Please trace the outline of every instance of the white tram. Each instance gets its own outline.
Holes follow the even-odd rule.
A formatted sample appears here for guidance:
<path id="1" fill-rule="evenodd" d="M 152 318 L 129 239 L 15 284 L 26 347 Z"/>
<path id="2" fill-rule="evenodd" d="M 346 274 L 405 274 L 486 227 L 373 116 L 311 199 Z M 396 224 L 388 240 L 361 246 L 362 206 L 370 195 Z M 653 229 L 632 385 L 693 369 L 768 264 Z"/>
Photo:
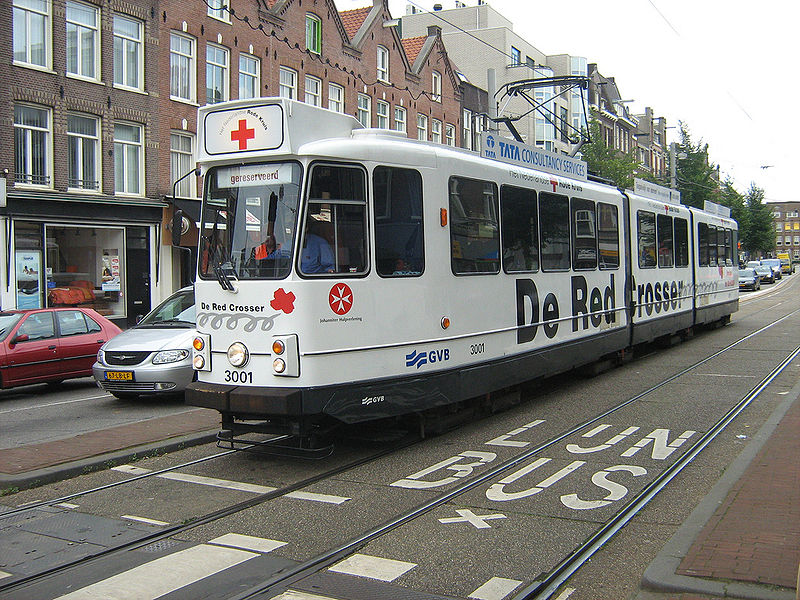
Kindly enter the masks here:
<path id="1" fill-rule="evenodd" d="M 683 206 L 660 203 L 590 181 L 579 181 L 483 158 L 472 152 L 411 140 L 397 132 L 362 128 L 354 118 L 293 101 L 272 98 L 216 104 L 199 109 L 198 161 L 205 176 L 196 294 L 198 334 L 193 357 L 199 380 L 187 390 L 187 403 L 219 410 L 227 440 L 251 431 L 292 434 L 305 446 L 329 426 L 422 412 L 479 397 L 604 358 L 615 358 L 635 344 L 690 330 L 696 324 L 728 320 L 739 304 L 735 264 L 736 222 Z"/>

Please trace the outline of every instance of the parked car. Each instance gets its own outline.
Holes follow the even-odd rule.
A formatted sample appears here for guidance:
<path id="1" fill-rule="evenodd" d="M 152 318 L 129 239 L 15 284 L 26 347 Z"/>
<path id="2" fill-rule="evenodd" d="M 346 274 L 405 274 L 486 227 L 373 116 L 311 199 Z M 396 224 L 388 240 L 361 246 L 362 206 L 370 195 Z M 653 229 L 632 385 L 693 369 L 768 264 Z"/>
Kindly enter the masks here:
<path id="1" fill-rule="evenodd" d="M 106 343 L 97 353 L 97 361 L 93 367 L 93 374 L 98 386 L 120 399 L 127 399 L 142 396 L 161 396 L 182 394 L 195 375 L 192 365 L 192 344 L 195 334 L 195 308 L 193 287 L 187 287 L 176 292 L 144 317 L 139 324 Z"/>
<path id="2" fill-rule="evenodd" d="M 763 265 L 759 264 L 753 268 L 759 276 L 762 283 L 775 283 L 775 276 L 773 270 L 767 265 Z"/>
<path id="3" fill-rule="evenodd" d="M 776 259 L 761 259 L 760 263 L 763 265 L 769 266 L 773 271 L 776 280 L 782 279 L 781 263 L 780 259 L 774 258 Z"/>
<path id="4" fill-rule="evenodd" d="M 91 376 L 93 363 L 99 348 L 122 331 L 119 327 L 95 311 L 87 308 L 70 307 L 4 311 L 0 312 L 0 387 L 5 388 L 36 383 L 56 384 L 67 379 Z"/>
<path id="5" fill-rule="evenodd" d="M 749 289 L 756 290 L 760 289 L 760 279 L 754 268 L 745 268 L 739 270 L 739 289 Z"/>

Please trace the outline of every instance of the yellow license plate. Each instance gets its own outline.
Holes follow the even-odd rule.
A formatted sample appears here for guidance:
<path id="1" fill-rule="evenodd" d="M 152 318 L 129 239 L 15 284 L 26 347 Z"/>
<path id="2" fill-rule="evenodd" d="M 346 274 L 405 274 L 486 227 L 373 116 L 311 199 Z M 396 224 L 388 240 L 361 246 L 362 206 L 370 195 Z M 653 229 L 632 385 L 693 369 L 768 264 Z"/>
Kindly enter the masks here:
<path id="1" fill-rule="evenodd" d="M 111 381 L 134 381 L 133 372 L 127 371 L 106 371 L 105 374 L 105 379 Z"/>

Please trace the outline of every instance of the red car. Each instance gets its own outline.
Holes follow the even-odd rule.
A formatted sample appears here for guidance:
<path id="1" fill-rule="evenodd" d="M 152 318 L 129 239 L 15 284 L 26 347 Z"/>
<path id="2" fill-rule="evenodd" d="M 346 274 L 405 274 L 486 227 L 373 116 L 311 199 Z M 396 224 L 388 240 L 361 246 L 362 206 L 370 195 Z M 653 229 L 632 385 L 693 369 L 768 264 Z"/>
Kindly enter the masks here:
<path id="1" fill-rule="evenodd" d="M 82 308 L 50 308 L 0 312 L 0 387 L 5 388 L 36 383 L 57 383 L 66 379 L 92 376 L 92 366 L 101 345 L 122 331 L 119 327 L 92 309 Z"/>

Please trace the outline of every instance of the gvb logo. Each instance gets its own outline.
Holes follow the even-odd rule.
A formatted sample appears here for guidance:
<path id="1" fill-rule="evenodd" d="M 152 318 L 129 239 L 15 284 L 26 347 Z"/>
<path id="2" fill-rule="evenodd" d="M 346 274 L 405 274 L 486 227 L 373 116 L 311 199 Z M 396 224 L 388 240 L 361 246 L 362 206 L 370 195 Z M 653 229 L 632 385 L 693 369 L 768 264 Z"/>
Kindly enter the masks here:
<path id="1" fill-rule="evenodd" d="M 419 352 L 415 350 L 411 353 L 406 355 L 406 367 L 410 368 L 415 367 L 418 369 L 427 364 L 449 361 L 449 349 L 442 349 L 440 350 L 435 350 Z"/>

